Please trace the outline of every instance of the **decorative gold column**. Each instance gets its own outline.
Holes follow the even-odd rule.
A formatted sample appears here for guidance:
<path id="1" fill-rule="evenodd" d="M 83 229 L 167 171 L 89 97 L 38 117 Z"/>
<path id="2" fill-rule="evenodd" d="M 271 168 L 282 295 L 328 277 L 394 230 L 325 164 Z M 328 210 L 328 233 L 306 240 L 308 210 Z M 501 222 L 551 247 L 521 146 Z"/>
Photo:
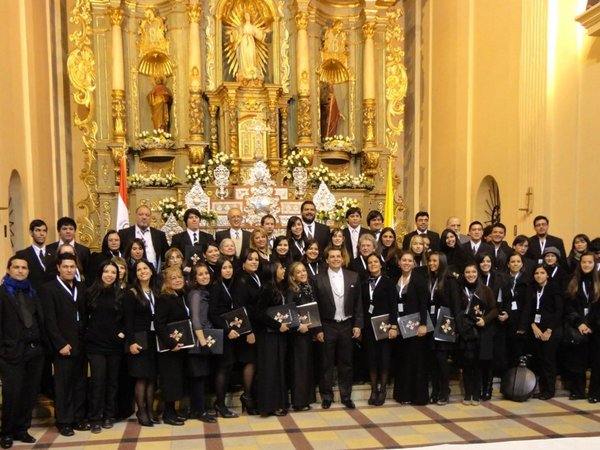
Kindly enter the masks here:
<path id="1" fill-rule="evenodd" d="M 218 152 L 218 136 L 217 119 L 218 105 L 213 103 L 209 104 L 210 126 L 210 147 L 212 156 Z"/>
<path id="2" fill-rule="evenodd" d="M 375 30 L 375 22 L 366 22 L 362 28 L 365 39 L 364 45 L 363 68 L 363 133 L 364 149 L 376 147 L 376 115 L 375 72 L 374 42 L 373 38 Z"/>
<path id="3" fill-rule="evenodd" d="M 268 124 L 269 128 L 268 135 L 269 140 L 268 151 L 268 160 L 269 158 L 271 172 L 276 175 L 279 171 L 279 156 L 277 141 L 279 125 L 278 122 L 278 114 L 277 107 L 278 103 L 277 98 L 277 92 L 273 91 L 269 91 L 268 109 L 269 107 L 268 116 Z"/>
<path id="4" fill-rule="evenodd" d="M 236 103 L 237 103 L 236 96 L 236 90 L 228 92 L 230 95 L 227 100 L 229 121 L 228 128 L 229 126 L 229 147 L 232 158 L 239 160 L 240 156 L 239 148 L 238 141 L 239 143 L 238 130 L 237 112 Z"/>
<path id="5" fill-rule="evenodd" d="M 109 6 L 108 11 L 111 23 L 112 45 L 112 106 L 113 128 L 113 142 L 124 143 L 126 135 L 126 114 L 125 91 L 124 68 L 122 32 L 121 26 L 123 19 L 123 9 L 119 7 L 115 8 Z M 119 163 L 115 164 L 118 168 Z"/>
<path id="6" fill-rule="evenodd" d="M 310 104 L 310 76 L 309 63 L 308 40 L 307 30 L 308 24 L 308 12 L 300 12 L 295 16 L 298 29 L 297 38 L 297 68 L 298 90 L 298 131 L 300 144 L 312 144 L 312 139 L 311 109 Z"/>
<path id="7" fill-rule="evenodd" d="M 190 25 L 188 44 L 188 65 L 190 81 L 189 88 L 189 141 L 186 145 L 188 150 L 188 156 L 192 165 L 201 165 L 204 161 L 206 144 L 204 141 L 204 111 L 202 103 L 200 32 L 201 6 L 198 4 L 190 4 L 188 7 L 188 14 Z"/>
<path id="8" fill-rule="evenodd" d="M 288 115 L 289 113 L 287 105 L 281 107 L 279 111 L 280 113 L 280 127 L 281 133 L 280 137 L 281 147 L 281 157 L 282 159 L 287 157 L 289 149 L 288 130 Z"/>

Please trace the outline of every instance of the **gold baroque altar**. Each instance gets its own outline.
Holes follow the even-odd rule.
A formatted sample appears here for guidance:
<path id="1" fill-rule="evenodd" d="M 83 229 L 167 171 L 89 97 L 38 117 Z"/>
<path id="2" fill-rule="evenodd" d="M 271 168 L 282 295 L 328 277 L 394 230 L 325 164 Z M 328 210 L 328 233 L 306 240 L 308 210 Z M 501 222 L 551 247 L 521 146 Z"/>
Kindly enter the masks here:
<path id="1" fill-rule="evenodd" d="M 76 113 L 73 121 L 82 133 L 85 166 L 80 176 L 88 194 L 77 205 L 84 212 L 77 218 L 80 241 L 96 249 L 104 232 L 115 224 L 120 161 L 126 157 L 129 175 L 172 174 L 182 181 L 178 186 L 136 187 L 130 190 L 132 211 L 138 203 L 155 204 L 166 194 L 181 198 L 189 188 L 185 169 L 203 167 L 219 153 L 233 159 L 231 182 L 243 185 L 256 160 L 266 161 L 280 189 L 284 184 L 286 158 L 295 152 L 307 156 L 311 167 L 327 167 L 331 172 L 368 180 L 375 188 L 333 192 L 358 198 L 364 210 L 383 208 L 387 162 L 390 157 L 394 163 L 396 226 L 401 233 L 404 227 L 402 190 L 403 170 L 403 119 L 408 80 L 404 64 L 403 15 L 399 2 L 378 0 L 350 2 L 333 0 L 70 0 L 70 46 L 67 66 Z M 212 184 L 206 190 L 214 196 Z M 310 188 L 303 199 L 313 195 Z"/>

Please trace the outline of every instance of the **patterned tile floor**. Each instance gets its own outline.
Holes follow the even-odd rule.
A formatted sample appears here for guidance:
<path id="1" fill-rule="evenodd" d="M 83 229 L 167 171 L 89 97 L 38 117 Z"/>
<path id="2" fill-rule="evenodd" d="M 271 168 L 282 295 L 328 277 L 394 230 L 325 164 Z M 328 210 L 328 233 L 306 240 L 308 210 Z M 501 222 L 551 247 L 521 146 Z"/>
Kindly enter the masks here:
<path id="1" fill-rule="evenodd" d="M 160 425 L 153 428 L 142 428 L 133 420 L 116 424 L 114 428 L 95 435 L 88 432 L 76 432 L 75 436 L 69 438 L 58 435 L 50 419 L 37 419 L 30 431 L 38 440 L 34 449 L 128 449 L 140 448 L 145 450 L 226 449 L 362 449 L 401 448 L 442 444 L 486 443 L 551 438 L 600 436 L 600 404 L 591 405 L 586 401 L 569 401 L 567 397 L 561 396 L 549 401 L 531 400 L 524 403 L 516 403 L 498 398 L 477 406 L 464 406 L 457 397 L 447 406 L 427 406 L 421 407 L 403 406 L 391 401 L 380 407 L 368 407 L 365 401 L 358 401 L 356 410 L 343 409 L 339 403 L 334 403 L 330 410 L 322 410 L 318 404 L 310 411 L 292 413 L 285 417 L 264 418 L 244 415 L 236 419 L 219 419 L 218 424 L 205 424 L 191 419 L 182 427 Z M 26 448 L 24 444 L 15 444 L 15 448 Z"/>

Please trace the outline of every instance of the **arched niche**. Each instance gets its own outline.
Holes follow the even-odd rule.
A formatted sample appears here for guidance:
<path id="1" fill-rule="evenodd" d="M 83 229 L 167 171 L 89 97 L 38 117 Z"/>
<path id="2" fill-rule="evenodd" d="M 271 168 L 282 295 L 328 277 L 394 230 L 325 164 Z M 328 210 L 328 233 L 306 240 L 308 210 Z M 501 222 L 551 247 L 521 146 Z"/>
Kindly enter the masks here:
<path id="1" fill-rule="evenodd" d="M 484 226 L 499 222 L 501 221 L 501 205 L 499 188 L 498 184 L 493 176 L 487 175 L 482 180 L 477 191 L 474 220 L 478 220 L 482 222 Z"/>
<path id="2" fill-rule="evenodd" d="M 8 189 L 8 208 L 9 230 L 9 236 L 13 252 L 26 246 L 23 231 L 25 229 L 24 218 L 24 201 L 22 193 L 22 185 L 21 178 L 17 170 L 13 170 L 10 177 Z"/>

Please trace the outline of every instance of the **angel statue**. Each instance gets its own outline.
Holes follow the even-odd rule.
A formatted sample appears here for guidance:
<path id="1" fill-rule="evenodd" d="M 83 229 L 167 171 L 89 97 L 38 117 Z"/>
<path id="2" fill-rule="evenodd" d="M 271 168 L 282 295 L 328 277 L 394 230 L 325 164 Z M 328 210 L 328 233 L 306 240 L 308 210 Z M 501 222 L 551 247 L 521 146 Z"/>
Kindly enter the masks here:
<path id="1" fill-rule="evenodd" d="M 263 20 L 259 19 L 253 23 L 249 12 L 245 10 L 243 21 L 240 17 L 237 12 L 233 12 L 226 34 L 229 38 L 225 44 L 226 58 L 230 68 L 230 73 L 235 76 L 237 81 L 248 79 L 254 79 L 263 80 L 268 54 L 268 50 L 265 41 L 267 32 L 265 24 Z"/>

